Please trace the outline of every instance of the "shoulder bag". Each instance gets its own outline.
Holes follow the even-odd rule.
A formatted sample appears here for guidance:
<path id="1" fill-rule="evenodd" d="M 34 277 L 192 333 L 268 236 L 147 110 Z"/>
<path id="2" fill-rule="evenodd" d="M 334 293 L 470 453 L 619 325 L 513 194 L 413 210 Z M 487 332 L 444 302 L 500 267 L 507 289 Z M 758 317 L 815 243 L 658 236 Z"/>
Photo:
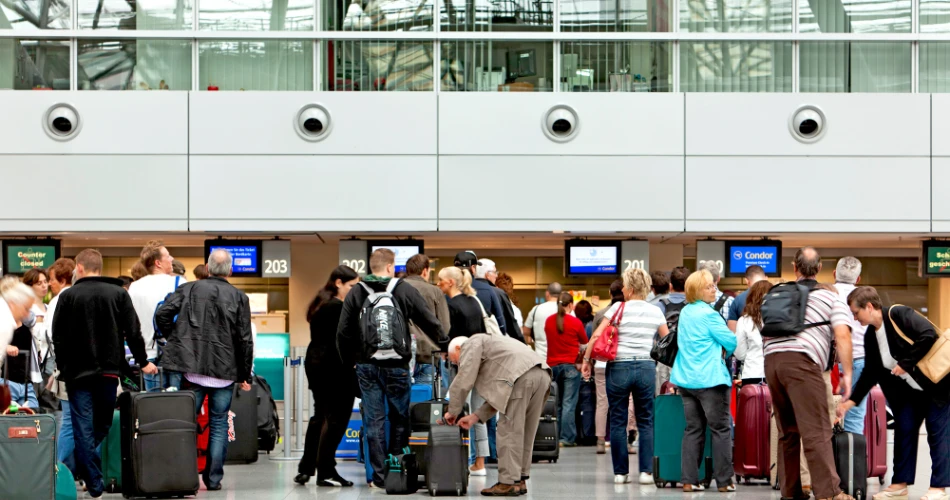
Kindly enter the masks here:
<path id="1" fill-rule="evenodd" d="M 619 338 L 619 331 L 618 327 L 623 315 L 625 307 L 625 302 L 621 302 L 619 307 L 613 316 L 608 326 L 596 340 L 593 344 L 590 357 L 593 360 L 606 362 L 613 361 L 617 357 Z"/>
<path id="2" fill-rule="evenodd" d="M 950 331 L 942 331 L 927 318 L 937 333 L 937 337 L 934 344 L 929 351 L 916 365 L 922 374 L 934 383 L 938 383 L 950 373 Z M 893 305 L 888 312 L 888 316 L 897 334 L 905 341 L 912 346 L 916 343 L 905 335 L 900 328 L 894 321 L 892 314 L 893 308 L 900 305 Z M 913 314 L 919 314 L 915 310 Z"/>
<path id="3" fill-rule="evenodd" d="M 481 302 L 476 296 L 471 296 L 477 302 L 482 314 L 484 328 L 486 333 L 493 335 L 503 336 L 504 335 L 500 328 L 497 320 L 494 315 L 489 315 Z"/>

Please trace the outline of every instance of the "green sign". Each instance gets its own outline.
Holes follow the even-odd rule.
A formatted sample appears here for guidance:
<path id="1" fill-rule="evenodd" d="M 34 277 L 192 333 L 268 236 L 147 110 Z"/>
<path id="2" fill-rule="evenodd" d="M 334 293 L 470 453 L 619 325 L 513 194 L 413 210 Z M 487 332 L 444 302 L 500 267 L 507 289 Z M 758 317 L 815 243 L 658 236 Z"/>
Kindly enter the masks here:
<path id="1" fill-rule="evenodd" d="M 40 245 L 8 245 L 6 248 L 6 256 L 7 268 L 3 272 L 14 274 L 22 274 L 32 269 L 37 268 L 43 269 L 47 268 L 53 264 L 57 257 L 57 248 L 54 246 Z"/>
<path id="2" fill-rule="evenodd" d="M 926 265 L 925 274 L 930 275 L 945 275 L 950 276 L 950 247 L 945 247 L 931 246 L 926 248 Z"/>

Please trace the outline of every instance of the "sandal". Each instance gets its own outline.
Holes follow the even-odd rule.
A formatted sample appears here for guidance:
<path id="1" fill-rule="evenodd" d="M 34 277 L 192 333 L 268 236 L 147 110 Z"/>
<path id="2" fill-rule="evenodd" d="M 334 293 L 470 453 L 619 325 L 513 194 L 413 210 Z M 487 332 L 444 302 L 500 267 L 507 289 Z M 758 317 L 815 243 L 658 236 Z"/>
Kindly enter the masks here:
<path id="1" fill-rule="evenodd" d="M 899 490 L 884 490 L 872 496 L 872 500 L 908 500 L 908 488 L 903 488 Z"/>
<path id="2" fill-rule="evenodd" d="M 937 492 L 928 492 L 928 493 L 921 497 L 921 500 L 946 500 L 950 499 L 950 495 L 948 495 L 945 491 Z"/>

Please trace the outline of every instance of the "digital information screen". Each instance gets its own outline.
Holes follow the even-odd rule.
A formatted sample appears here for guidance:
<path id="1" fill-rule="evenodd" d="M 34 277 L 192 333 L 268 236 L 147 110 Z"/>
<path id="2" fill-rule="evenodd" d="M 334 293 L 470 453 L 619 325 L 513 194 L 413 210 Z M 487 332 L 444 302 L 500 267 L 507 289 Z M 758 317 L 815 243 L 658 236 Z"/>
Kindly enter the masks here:
<path id="1" fill-rule="evenodd" d="M 371 253 L 381 248 L 386 248 L 392 250 L 395 254 L 395 272 L 398 273 L 405 272 L 408 259 L 417 254 L 421 253 L 420 247 L 416 245 L 406 246 L 394 246 L 385 245 L 381 246 L 371 246 Z"/>
<path id="2" fill-rule="evenodd" d="M 260 260 L 259 245 L 235 245 L 231 244 L 221 245 L 216 245 L 212 244 L 209 249 L 209 254 L 218 249 L 226 249 L 231 255 L 233 260 L 232 265 L 232 274 L 236 276 L 245 275 L 256 275 L 260 273 Z"/>
<path id="3" fill-rule="evenodd" d="M 777 245 L 765 246 L 743 246 L 738 245 L 726 247 L 729 257 L 729 274 L 743 274 L 749 266 L 756 265 L 762 267 L 766 274 L 772 275 L 779 273 L 779 254 Z"/>
<path id="4" fill-rule="evenodd" d="M 618 250 L 616 246 L 573 246 L 569 248 L 569 274 L 618 274 Z"/>

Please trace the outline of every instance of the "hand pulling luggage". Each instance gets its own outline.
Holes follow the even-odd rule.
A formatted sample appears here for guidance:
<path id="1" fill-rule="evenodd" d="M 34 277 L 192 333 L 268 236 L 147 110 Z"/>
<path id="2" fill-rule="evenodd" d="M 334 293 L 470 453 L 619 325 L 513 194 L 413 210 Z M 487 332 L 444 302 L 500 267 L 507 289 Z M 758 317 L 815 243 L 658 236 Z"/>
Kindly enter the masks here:
<path id="1" fill-rule="evenodd" d="M 103 480 L 105 485 L 105 491 L 108 493 L 121 493 L 122 475 L 122 465 L 121 426 L 120 411 L 116 409 L 113 413 L 113 421 L 108 434 L 102 443 L 100 448 Z"/>
<path id="2" fill-rule="evenodd" d="M 557 409 L 558 387 L 556 383 L 552 381 L 550 393 L 544 404 L 541 417 L 535 438 L 532 458 L 532 462 L 544 461 L 545 460 L 555 464 L 559 457 L 559 423 L 557 419 Z"/>
<path id="3" fill-rule="evenodd" d="M 843 491 L 857 500 L 865 500 L 867 496 L 867 479 L 868 475 L 866 450 L 867 444 L 864 435 L 856 434 L 843 431 L 840 426 L 836 425 L 832 441 L 835 463 L 840 482 L 840 486 Z"/>
<path id="4" fill-rule="evenodd" d="M 738 481 L 745 477 L 747 484 L 752 478 L 759 479 L 769 479 L 770 473 L 770 442 L 769 437 L 771 413 L 771 399 L 769 390 L 766 385 L 746 385 L 741 388 L 738 395 L 733 461 Z"/>
<path id="5" fill-rule="evenodd" d="M 56 493 L 56 438 L 58 433 L 55 418 L 50 414 L 36 414 L 28 408 L 21 408 L 14 413 L 8 408 L 0 418 L 0 498 L 7 499 L 54 500 Z"/>
<path id="6" fill-rule="evenodd" d="M 239 384 L 235 384 L 230 411 L 229 424 L 229 430 L 233 430 L 234 440 L 229 443 L 225 463 L 230 464 L 249 464 L 257 461 L 259 456 L 258 447 L 258 440 L 257 411 L 259 403 L 258 384 L 252 383 L 250 391 L 242 391 Z"/>
<path id="7" fill-rule="evenodd" d="M 434 425 L 429 428 L 426 456 L 427 467 L 426 484 L 430 496 L 445 496 L 449 495 L 462 496 L 466 494 L 469 480 L 468 455 L 468 450 L 463 442 L 462 429 L 456 426 Z"/>
<path id="8" fill-rule="evenodd" d="M 682 396 L 673 394 L 656 396 L 654 410 L 654 449 L 653 468 L 654 482 L 658 488 L 662 488 L 669 484 L 672 488 L 681 482 L 682 465 L 682 443 L 686 425 Z M 702 463 L 699 466 L 699 477 L 703 485 L 708 488 L 712 481 L 712 453 L 711 446 L 712 440 L 710 431 L 707 426 Z"/>
<path id="9" fill-rule="evenodd" d="M 385 488 L 387 494 L 411 494 L 416 492 L 419 488 L 419 473 L 416 455 L 411 453 L 408 447 L 403 449 L 403 453 L 398 455 L 390 455 L 386 461 L 387 469 L 385 476 Z"/>
<path id="10" fill-rule="evenodd" d="M 887 470 L 887 427 L 886 402 L 882 391 L 879 386 L 875 386 L 871 390 L 866 402 L 865 433 L 867 443 L 868 477 L 878 477 L 880 482 L 883 486 Z"/>
<path id="11" fill-rule="evenodd" d="M 146 497 L 166 497 L 195 495 L 199 488 L 197 466 L 195 394 L 189 390 L 168 392 L 135 393 L 125 392 L 119 396 L 120 417 L 122 438 L 122 491 L 125 498 Z"/>

